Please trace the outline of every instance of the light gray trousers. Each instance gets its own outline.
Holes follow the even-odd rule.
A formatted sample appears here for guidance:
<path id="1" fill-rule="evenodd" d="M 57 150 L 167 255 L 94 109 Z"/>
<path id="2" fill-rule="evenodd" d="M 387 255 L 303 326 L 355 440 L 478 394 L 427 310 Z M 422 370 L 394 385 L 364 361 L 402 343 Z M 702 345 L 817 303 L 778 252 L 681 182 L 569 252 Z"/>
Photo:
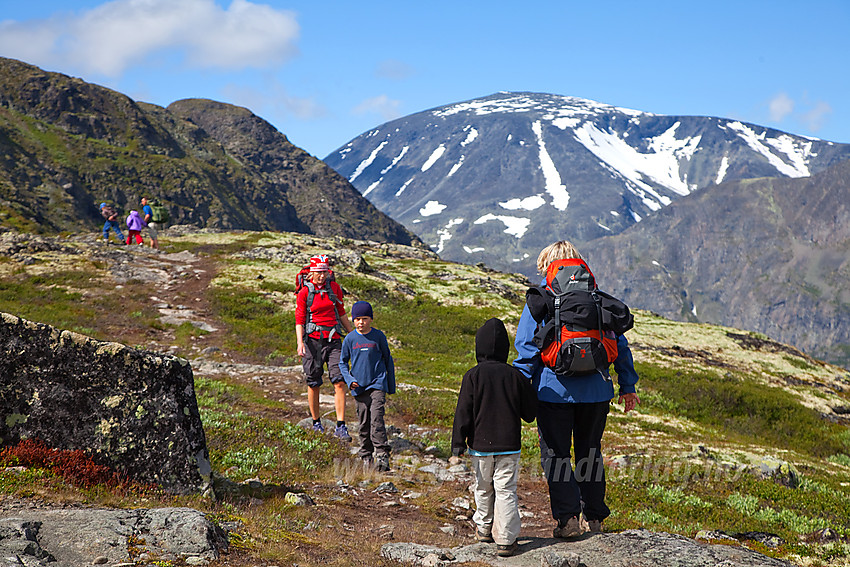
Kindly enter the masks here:
<path id="1" fill-rule="evenodd" d="M 477 509 L 473 516 L 473 520 L 479 532 L 492 535 L 496 544 L 511 545 L 519 535 L 521 527 L 518 505 L 517 487 L 520 453 L 515 454 L 488 456 L 470 456 L 476 479 L 474 494 Z"/>

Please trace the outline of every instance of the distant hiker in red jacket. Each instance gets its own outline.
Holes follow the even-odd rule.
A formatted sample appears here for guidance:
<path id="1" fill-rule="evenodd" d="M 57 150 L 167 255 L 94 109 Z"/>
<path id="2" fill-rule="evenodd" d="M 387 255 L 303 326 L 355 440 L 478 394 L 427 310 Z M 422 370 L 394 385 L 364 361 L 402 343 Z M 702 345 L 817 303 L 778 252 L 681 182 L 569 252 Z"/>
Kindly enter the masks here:
<path id="1" fill-rule="evenodd" d="M 309 279 L 298 292 L 296 300 L 296 324 L 297 354 L 302 357 L 302 365 L 308 388 L 308 405 L 315 431 L 325 431 L 321 421 L 319 398 L 325 364 L 328 368 L 329 378 L 334 387 L 335 406 L 337 422 L 334 434 L 343 441 L 350 442 L 351 438 L 345 422 L 346 385 L 339 366 L 343 332 L 352 332 L 352 326 L 344 309 L 342 288 L 334 281 L 330 281 L 330 265 L 328 255 L 318 255 L 310 258 Z"/>

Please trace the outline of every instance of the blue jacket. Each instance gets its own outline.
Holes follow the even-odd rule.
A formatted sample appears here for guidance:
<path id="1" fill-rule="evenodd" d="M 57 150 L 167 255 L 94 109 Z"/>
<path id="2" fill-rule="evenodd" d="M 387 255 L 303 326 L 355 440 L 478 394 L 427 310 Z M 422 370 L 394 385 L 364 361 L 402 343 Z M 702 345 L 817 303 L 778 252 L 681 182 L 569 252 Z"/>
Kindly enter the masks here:
<path id="1" fill-rule="evenodd" d="M 380 330 L 372 328 L 367 334 L 363 335 L 356 331 L 347 334 L 342 343 L 339 366 L 341 372 L 347 385 L 351 388 L 352 383 L 357 382 L 359 387 L 351 390 L 354 396 L 358 396 L 371 389 L 384 391 L 389 394 L 394 394 L 396 389 L 394 365 L 386 337 Z"/>
<path id="2" fill-rule="evenodd" d="M 531 379 L 539 401 L 557 403 L 593 403 L 611 400 L 615 395 L 613 383 L 607 370 L 586 376 L 574 377 L 558 376 L 541 362 L 538 349 L 532 341 L 538 325 L 525 305 L 517 329 L 515 344 L 518 356 L 512 364 L 522 371 L 525 376 Z M 617 373 L 619 389 L 619 394 L 635 393 L 638 376 L 635 370 L 632 355 L 625 336 L 617 336 L 618 356 L 614 363 L 614 368 Z"/>

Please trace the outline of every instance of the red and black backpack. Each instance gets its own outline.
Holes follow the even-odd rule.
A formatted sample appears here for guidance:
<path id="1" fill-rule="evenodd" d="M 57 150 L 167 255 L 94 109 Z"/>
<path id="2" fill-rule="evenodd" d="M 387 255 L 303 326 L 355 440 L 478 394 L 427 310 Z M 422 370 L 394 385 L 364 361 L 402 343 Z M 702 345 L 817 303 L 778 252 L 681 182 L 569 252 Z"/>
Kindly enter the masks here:
<path id="1" fill-rule="evenodd" d="M 567 376 L 582 376 L 605 370 L 618 356 L 616 335 L 621 335 L 633 327 L 633 317 L 624 303 L 597 288 L 595 278 L 586 263 L 580 259 L 563 259 L 551 263 L 547 269 L 545 285 L 531 288 L 526 292 L 526 299 L 529 310 L 538 326 L 532 341 L 540 350 L 541 361 L 557 374 Z"/>

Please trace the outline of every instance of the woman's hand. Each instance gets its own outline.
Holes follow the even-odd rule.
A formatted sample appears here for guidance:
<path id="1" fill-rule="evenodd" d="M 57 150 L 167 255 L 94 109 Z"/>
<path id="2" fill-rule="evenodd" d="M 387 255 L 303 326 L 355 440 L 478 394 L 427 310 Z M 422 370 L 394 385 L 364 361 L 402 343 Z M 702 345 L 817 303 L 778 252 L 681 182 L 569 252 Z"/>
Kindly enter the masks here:
<path id="1" fill-rule="evenodd" d="M 628 393 L 619 396 L 618 403 L 624 404 L 624 408 L 625 414 L 632 410 L 635 409 L 636 405 L 640 403 L 640 399 L 636 393 Z"/>

